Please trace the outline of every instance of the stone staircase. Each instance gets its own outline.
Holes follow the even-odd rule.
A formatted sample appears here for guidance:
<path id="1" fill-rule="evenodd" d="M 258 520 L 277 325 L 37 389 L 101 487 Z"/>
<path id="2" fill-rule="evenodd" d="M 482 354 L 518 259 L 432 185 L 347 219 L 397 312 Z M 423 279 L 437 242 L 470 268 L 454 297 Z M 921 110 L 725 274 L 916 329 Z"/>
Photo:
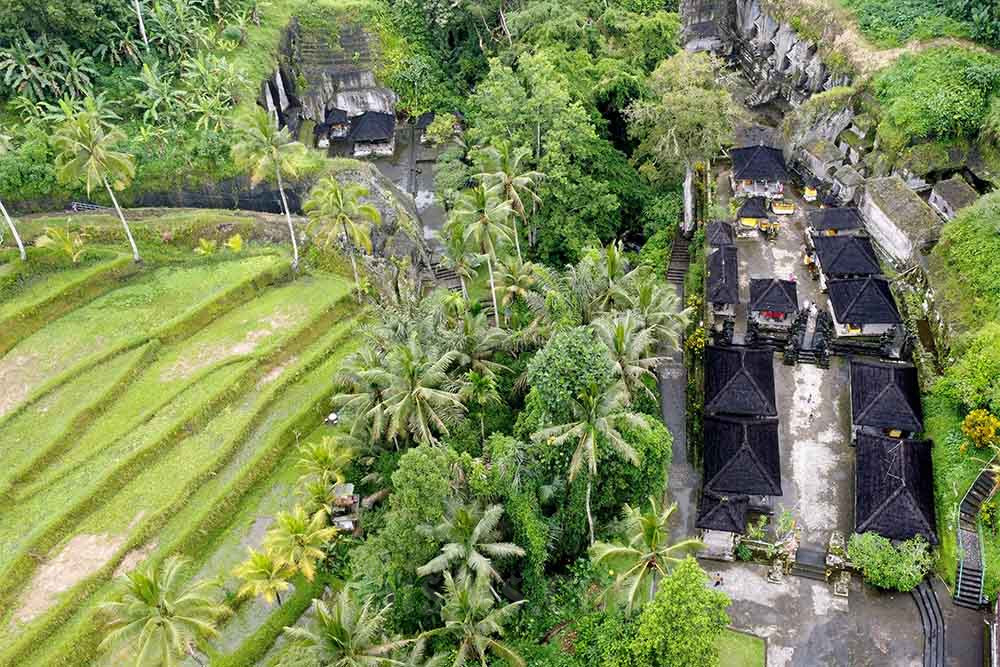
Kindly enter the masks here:
<path id="1" fill-rule="evenodd" d="M 969 489 L 959 505 L 958 543 L 960 556 L 956 578 L 954 601 L 956 605 L 979 610 L 984 603 L 983 588 L 983 571 L 985 566 L 981 544 L 981 535 L 978 523 L 978 514 L 981 506 L 992 494 L 996 486 L 996 478 L 990 470 L 984 469 Z"/>
<path id="2" fill-rule="evenodd" d="M 688 240 L 679 233 L 675 236 L 667 269 L 667 281 L 675 286 L 678 292 L 678 296 L 683 299 L 684 295 L 684 283 L 690 261 L 689 246 Z"/>
<path id="3" fill-rule="evenodd" d="M 827 583 L 826 553 L 805 548 L 799 547 L 796 552 L 796 558 L 792 565 L 790 572 L 794 575 Z"/>
<path id="4" fill-rule="evenodd" d="M 924 634 L 924 652 L 923 667 L 943 667 L 945 663 L 945 625 L 942 611 L 932 584 L 929 579 L 924 579 L 911 593 L 918 609 Z"/>

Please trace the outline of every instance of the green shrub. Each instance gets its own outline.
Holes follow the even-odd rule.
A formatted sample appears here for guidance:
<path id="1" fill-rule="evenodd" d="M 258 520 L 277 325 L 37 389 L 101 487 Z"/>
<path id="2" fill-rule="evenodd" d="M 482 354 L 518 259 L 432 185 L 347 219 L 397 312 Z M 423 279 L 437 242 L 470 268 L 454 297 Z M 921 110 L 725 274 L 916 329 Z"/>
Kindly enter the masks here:
<path id="1" fill-rule="evenodd" d="M 990 322 L 974 335 L 957 356 L 957 361 L 949 366 L 934 387 L 934 393 L 968 409 L 986 405 L 994 412 L 1000 413 L 1000 322 Z"/>
<path id="2" fill-rule="evenodd" d="M 902 591 L 909 591 L 916 587 L 929 571 L 934 561 L 928 542 L 923 537 L 919 536 L 895 545 L 888 539 L 876 533 L 869 532 L 862 534 L 853 534 L 848 543 L 848 557 L 861 572 L 868 583 L 879 588 Z"/>
<path id="3" fill-rule="evenodd" d="M 981 523 L 989 532 L 995 535 L 1000 533 L 1000 498 L 994 495 L 981 505 L 978 516 Z"/>
<path id="4" fill-rule="evenodd" d="M 970 32 L 970 26 L 964 22 L 942 15 L 940 3 L 936 0 L 846 0 L 845 5 L 853 11 L 864 34 L 878 44 L 885 46 L 898 46 L 911 38 L 924 39 L 947 36 L 958 37 L 967 37 Z"/>
<path id="5" fill-rule="evenodd" d="M 542 402 L 546 422 L 555 423 L 570 415 L 572 402 L 582 390 L 592 383 L 600 387 L 607 386 L 611 377 L 611 370 L 605 347 L 596 338 L 591 328 L 582 326 L 561 331 L 551 338 L 529 363 L 527 376 L 529 385 Z"/>

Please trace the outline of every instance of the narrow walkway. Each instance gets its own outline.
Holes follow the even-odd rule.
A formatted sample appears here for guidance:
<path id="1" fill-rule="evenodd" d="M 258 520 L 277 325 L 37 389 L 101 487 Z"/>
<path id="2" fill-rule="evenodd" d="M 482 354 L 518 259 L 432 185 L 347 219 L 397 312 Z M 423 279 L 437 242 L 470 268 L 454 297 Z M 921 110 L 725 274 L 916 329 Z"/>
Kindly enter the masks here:
<path id="1" fill-rule="evenodd" d="M 697 508 L 697 491 L 700 485 L 700 476 L 689 461 L 686 437 L 686 391 L 687 381 L 682 340 L 680 349 L 671 350 L 667 361 L 659 369 L 659 378 L 662 418 L 673 436 L 672 457 L 665 501 L 677 503 L 677 521 L 670 527 L 673 539 L 683 539 L 696 534 L 695 524 Z M 678 234 L 673 246 L 667 270 L 667 281 L 676 288 L 682 307 L 684 299 L 684 281 L 690 261 L 687 239 Z"/>
<path id="2" fill-rule="evenodd" d="M 983 574 L 985 567 L 983 560 L 978 527 L 978 514 L 982 504 L 991 496 L 995 488 L 996 482 L 994 475 L 989 469 L 984 468 L 961 501 L 959 508 L 959 520 L 958 535 L 960 559 L 957 568 L 954 600 L 955 604 L 972 609 L 981 609 L 983 594 Z"/>

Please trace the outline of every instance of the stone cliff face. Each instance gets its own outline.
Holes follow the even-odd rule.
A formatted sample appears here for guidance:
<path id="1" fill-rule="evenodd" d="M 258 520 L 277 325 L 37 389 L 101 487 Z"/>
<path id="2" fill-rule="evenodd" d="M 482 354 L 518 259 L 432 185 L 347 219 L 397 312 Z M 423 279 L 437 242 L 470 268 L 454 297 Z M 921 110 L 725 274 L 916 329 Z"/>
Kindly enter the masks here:
<path id="1" fill-rule="evenodd" d="M 756 88 L 747 101 L 748 105 L 764 104 L 780 96 L 796 107 L 815 93 L 850 84 L 850 76 L 833 72 L 823 61 L 818 44 L 799 35 L 790 24 L 779 20 L 769 13 L 760 0 L 682 0 L 680 9 L 685 31 L 686 48 L 690 50 L 710 50 L 728 57 L 741 68 Z"/>

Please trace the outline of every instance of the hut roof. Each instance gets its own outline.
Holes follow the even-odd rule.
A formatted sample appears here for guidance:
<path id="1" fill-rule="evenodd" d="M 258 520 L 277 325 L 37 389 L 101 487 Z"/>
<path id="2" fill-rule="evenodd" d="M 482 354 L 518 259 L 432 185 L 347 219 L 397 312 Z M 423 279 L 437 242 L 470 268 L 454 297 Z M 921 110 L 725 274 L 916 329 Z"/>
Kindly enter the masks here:
<path id="1" fill-rule="evenodd" d="M 932 544 L 937 544 L 933 490 L 931 447 L 930 441 L 902 440 L 867 434 L 860 434 L 857 441 L 856 456 L 856 533 L 872 531 L 891 539 L 904 540 L 921 534 Z"/>
<path id="2" fill-rule="evenodd" d="M 737 533 L 744 533 L 746 526 L 746 515 L 749 499 L 746 494 L 722 494 L 716 493 L 709 489 L 705 489 L 702 494 L 696 524 L 696 528 L 708 530 L 716 530 Z"/>
<path id="3" fill-rule="evenodd" d="M 775 390 L 772 351 L 765 349 L 708 346 L 706 352 L 705 409 L 706 413 L 726 413 L 757 416 L 776 416 Z"/>
<path id="4" fill-rule="evenodd" d="M 435 119 L 435 113 L 430 111 L 424 113 L 417 117 L 415 121 L 415 125 L 416 129 L 422 130 L 427 129 L 430 125 Z"/>
<path id="5" fill-rule="evenodd" d="M 777 418 L 763 419 L 746 419 L 706 416 L 704 422 L 704 464 L 705 486 L 717 493 L 723 492 L 753 495 L 781 495 L 780 459 L 778 441 L 778 422 Z"/>
<path id="6" fill-rule="evenodd" d="M 962 208 L 969 206 L 977 200 L 979 196 L 976 190 L 972 188 L 964 178 L 957 174 L 951 178 L 937 183 L 933 187 L 933 191 L 947 202 L 956 212 Z"/>
<path id="7" fill-rule="evenodd" d="M 858 209 L 854 207 L 835 207 L 831 208 L 823 208 L 807 212 L 808 225 L 818 231 L 843 231 L 859 229 L 863 227 L 863 220 Z"/>
<path id="8" fill-rule="evenodd" d="M 776 148 L 761 145 L 732 149 L 730 153 L 733 169 L 733 177 L 738 180 L 743 180 L 776 182 L 785 182 L 790 181 L 782 151 Z"/>
<path id="9" fill-rule="evenodd" d="M 327 111 L 324 122 L 327 125 L 340 125 L 347 124 L 349 121 L 347 111 L 339 108 L 332 108 Z"/>
<path id="10" fill-rule="evenodd" d="M 735 304 L 739 303 L 738 268 L 737 248 L 733 245 L 719 247 L 708 257 L 707 266 L 707 284 L 710 303 Z"/>
<path id="11" fill-rule="evenodd" d="M 707 224 L 706 235 L 707 242 L 711 246 L 726 246 L 734 244 L 734 233 L 732 224 L 727 222 L 719 221 L 714 221 Z"/>
<path id="12" fill-rule="evenodd" d="M 854 324 L 897 324 L 902 321 L 886 279 L 880 276 L 868 276 L 862 278 L 840 279 L 829 281 L 828 285 L 830 301 L 838 322 Z"/>
<path id="13" fill-rule="evenodd" d="M 886 429 L 898 429 L 910 432 L 919 432 L 923 430 L 919 383 L 915 366 L 856 360 L 851 362 L 851 393 L 853 421 L 855 425 Z"/>
<path id="14" fill-rule="evenodd" d="M 351 120 L 351 140 L 355 142 L 386 141 L 393 136 L 395 128 L 395 118 L 393 114 L 375 111 L 367 111 Z"/>
<path id="15" fill-rule="evenodd" d="M 737 213 L 737 217 L 744 218 L 767 218 L 768 214 L 766 202 L 763 197 L 750 197 L 743 203 Z"/>
<path id="16" fill-rule="evenodd" d="M 792 281 L 772 278 L 750 279 L 750 298 L 748 309 L 752 311 L 771 311 L 785 313 L 793 313 L 798 311 L 798 305 L 796 283 Z"/>
<path id="17" fill-rule="evenodd" d="M 867 237 L 857 236 L 835 236 L 813 235 L 812 240 L 820 266 L 827 276 L 852 275 L 858 276 L 879 274 L 881 270 L 874 248 Z"/>

